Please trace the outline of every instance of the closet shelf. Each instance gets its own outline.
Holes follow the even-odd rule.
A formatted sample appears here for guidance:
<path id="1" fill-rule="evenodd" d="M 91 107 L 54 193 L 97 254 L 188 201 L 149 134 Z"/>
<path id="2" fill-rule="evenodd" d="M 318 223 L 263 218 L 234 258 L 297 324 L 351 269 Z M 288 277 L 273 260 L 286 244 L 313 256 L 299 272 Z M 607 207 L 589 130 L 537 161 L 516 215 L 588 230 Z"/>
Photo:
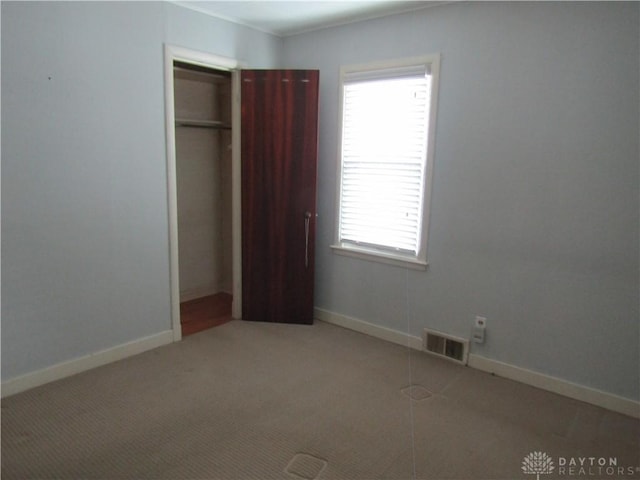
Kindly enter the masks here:
<path id="1" fill-rule="evenodd" d="M 176 119 L 175 122 L 176 127 L 189 127 L 202 128 L 225 129 L 231 129 L 231 125 L 227 123 L 221 121 L 207 120 L 183 119 Z"/>
<path id="2" fill-rule="evenodd" d="M 186 80 L 204 82 L 214 84 L 229 83 L 231 78 L 230 73 L 214 72 L 206 70 L 202 71 L 196 70 L 194 66 L 182 67 L 174 63 L 174 74 L 175 78 Z"/>

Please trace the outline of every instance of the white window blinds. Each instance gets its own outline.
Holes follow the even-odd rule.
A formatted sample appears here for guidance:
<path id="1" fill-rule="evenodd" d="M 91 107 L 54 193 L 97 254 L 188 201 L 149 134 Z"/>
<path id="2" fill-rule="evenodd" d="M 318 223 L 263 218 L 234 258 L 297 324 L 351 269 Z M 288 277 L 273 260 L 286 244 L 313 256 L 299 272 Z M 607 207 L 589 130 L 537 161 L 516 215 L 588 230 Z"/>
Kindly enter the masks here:
<path id="1" fill-rule="evenodd" d="M 344 73 L 343 79 L 342 170 L 339 221 L 339 239 L 341 243 L 417 255 L 421 244 L 422 218 L 431 90 L 431 79 L 427 64 L 386 69 Z"/>

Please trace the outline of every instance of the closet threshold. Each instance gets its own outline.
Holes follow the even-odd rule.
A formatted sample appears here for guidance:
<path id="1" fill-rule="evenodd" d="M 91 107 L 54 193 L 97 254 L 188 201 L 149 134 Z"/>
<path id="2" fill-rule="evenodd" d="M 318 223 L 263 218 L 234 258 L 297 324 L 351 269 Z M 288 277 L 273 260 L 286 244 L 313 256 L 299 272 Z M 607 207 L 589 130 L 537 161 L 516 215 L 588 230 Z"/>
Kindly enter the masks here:
<path id="1" fill-rule="evenodd" d="M 221 129 L 230 130 L 232 126 L 227 123 L 220 121 L 205 120 L 183 119 L 176 119 L 175 122 L 176 127 L 187 127 L 204 128 Z"/>

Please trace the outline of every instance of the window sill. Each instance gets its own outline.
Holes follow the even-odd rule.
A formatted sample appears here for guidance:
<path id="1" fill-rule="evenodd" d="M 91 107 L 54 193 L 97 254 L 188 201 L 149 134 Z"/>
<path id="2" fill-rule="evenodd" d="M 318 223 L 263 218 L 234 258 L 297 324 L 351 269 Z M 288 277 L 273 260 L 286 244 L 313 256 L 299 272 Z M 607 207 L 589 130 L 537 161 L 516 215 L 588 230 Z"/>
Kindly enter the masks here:
<path id="1" fill-rule="evenodd" d="M 351 257 L 374 262 L 381 263 L 403 267 L 416 270 L 426 270 L 428 265 L 426 261 L 419 260 L 415 258 L 406 256 L 401 254 L 397 254 L 382 252 L 362 247 L 348 245 L 331 245 L 331 249 L 337 254 Z"/>

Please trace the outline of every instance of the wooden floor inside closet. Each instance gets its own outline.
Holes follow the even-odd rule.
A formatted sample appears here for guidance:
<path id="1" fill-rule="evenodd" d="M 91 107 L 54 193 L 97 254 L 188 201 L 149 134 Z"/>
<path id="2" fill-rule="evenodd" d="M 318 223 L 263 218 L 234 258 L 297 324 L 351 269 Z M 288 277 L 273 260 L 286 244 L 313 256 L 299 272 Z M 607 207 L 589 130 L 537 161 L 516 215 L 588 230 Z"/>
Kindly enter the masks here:
<path id="1" fill-rule="evenodd" d="M 228 322 L 232 319 L 231 312 L 232 295 L 225 293 L 218 293 L 212 295 L 181 303 L 180 306 L 180 313 L 182 336 L 190 335 Z"/>

